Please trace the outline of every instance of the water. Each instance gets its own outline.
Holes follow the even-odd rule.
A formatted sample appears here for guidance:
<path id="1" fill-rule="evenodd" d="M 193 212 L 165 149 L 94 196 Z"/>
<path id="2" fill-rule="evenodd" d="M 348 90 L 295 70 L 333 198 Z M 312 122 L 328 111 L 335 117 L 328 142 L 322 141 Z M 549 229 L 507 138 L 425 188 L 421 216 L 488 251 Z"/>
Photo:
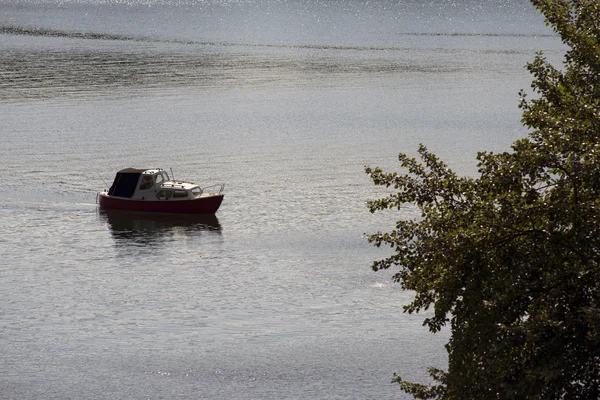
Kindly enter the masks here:
<path id="1" fill-rule="evenodd" d="M 558 61 L 564 49 L 526 0 L 502 1 L 211 1 L 3 1 L 0 5 L 0 158 L 3 162 L 3 197 L 0 206 L 0 399 L 357 399 L 406 398 L 390 381 L 394 371 L 407 378 L 427 381 L 426 367 L 444 367 L 447 332 L 431 336 L 421 325 L 423 317 L 401 313 L 411 296 L 390 281 L 392 271 L 372 273 L 369 263 L 390 253 L 367 244 L 362 234 L 392 227 L 395 219 L 414 216 L 414 210 L 371 215 L 363 203 L 386 192 L 372 186 L 363 171 L 365 165 L 395 168 L 398 152 L 414 153 L 421 141 L 463 175 L 475 173 L 474 155 L 480 150 L 502 151 L 526 132 L 519 122 L 517 90 L 529 87 L 530 77 L 523 67 L 539 49 Z M 95 196 L 121 167 L 172 167 L 176 176 L 206 184 L 226 183 L 226 198 L 215 218 L 189 219 L 106 214 L 97 210 Z"/>

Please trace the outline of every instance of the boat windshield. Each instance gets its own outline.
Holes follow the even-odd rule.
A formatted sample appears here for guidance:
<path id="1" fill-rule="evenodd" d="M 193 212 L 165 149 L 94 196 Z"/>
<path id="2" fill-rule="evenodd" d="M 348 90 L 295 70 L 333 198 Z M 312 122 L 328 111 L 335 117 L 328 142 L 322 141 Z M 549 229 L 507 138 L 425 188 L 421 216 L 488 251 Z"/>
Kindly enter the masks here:
<path id="1" fill-rule="evenodd" d="M 170 180 L 169 179 L 169 177 L 167 173 L 162 171 L 156 174 L 155 175 L 155 182 L 158 184 L 162 182 Z"/>
<path id="2" fill-rule="evenodd" d="M 141 190 L 146 190 L 152 188 L 153 184 L 152 176 L 150 175 L 142 175 L 141 182 L 139 188 Z"/>

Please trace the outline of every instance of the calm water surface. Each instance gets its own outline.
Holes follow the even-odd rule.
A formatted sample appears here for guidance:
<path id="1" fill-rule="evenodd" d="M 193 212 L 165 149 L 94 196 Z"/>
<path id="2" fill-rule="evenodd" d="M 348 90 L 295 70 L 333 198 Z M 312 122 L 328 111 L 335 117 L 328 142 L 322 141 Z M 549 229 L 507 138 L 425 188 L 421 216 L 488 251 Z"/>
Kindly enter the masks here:
<path id="1" fill-rule="evenodd" d="M 251 1 L 45 1 L 3 0 L 0 7 L 0 158 L 3 162 L 3 195 L 0 205 L 0 399 L 352 399 L 407 398 L 390 383 L 393 372 L 426 382 L 426 367 L 444 367 L 447 332 L 431 336 L 421 325 L 423 317 L 402 314 L 402 306 L 412 297 L 390 281 L 391 272 L 372 273 L 370 263 L 390 250 L 370 248 L 362 234 L 392 227 L 396 219 L 415 216 L 411 209 L 371 216 L 364 203 L 385 193 L 371 185 L 362 170 L 367 165 L 395 168 L 398 152 L 414 153 L 421 141 L 463 175 L 475 173 L 474 155 L 481 149 L 500 151 L 526 132 L 519 122 L 517 90 L 529 87 L 530 78 L 522 66 L 539 50 L 559 61 L 563 48 L 527 1 Z M 172 167 L 176 177 L 206 184 L 226 183 L 226 197 L 220 211 L 213 218 L 171 218 L 100 212 L 94 197 L 124 167 Z"/>

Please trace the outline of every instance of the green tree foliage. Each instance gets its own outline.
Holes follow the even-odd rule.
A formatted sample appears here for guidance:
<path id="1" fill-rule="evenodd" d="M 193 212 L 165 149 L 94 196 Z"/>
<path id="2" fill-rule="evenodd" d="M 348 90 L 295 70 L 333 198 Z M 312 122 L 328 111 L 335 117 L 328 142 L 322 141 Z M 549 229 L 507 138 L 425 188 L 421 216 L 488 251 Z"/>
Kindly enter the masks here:
<path id="1" fill-rule="evenodd" d="M 399 160 L 404 173 L 386 173 L 378 168 L 366 170 L 376 184 L 394 188 L 394 194 L 368 203 L 372 212 L 416 204 L 422 217 L 412 220 L 399 220 L 393 232 L 368 235 L 375 246 L 390 245 L 394 250 L 390 257 L 373 263 L 373 270 L 397 268 L 394 278 L 402 288 L 415 291 L 414 300 L 403 308 L 408 314 L 433 308 L 423 323 L 434 333 L 449 324 L 452 336 L 446 346 L 449 357 L 448 371 L 430 370 L 434 384 L 425 385 L 407 382 L 397 375 L 394 380 L 404 391 L 420 399 L 600 399 L 600 3 L 596 0 L 531 0 L 569 48 L 561 70 L 554 67 L 540 54 L 527 66 L 534 78 L 532 99 L 521 92 L 522 121 L 530 130 L 529 136 L 513 143 L 511 151 L 497 154 L 482 151 L 477 157 L 479 171 L 476 178 L 459 177 L 422 145 L 418 150 L 420 161 L 400 153 Z"/>

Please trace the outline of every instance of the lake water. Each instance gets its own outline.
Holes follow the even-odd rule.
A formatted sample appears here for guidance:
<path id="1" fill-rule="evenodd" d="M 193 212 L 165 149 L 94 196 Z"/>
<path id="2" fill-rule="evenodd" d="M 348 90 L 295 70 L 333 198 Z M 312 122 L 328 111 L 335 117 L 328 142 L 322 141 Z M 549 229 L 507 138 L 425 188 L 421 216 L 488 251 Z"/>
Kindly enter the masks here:
<path id="1" fill-rule="evenodd" d="M 423 317 L 401 313 L 411 296 L 389 280 L 393 271 L 372 273 L 370 263 L 389 254 L 389 249 L 372 249 L 362 234 L 392 228 L 395 220 L 414 216 L 414 209 L 371 215 L 364 202 L 386 193 L 372 185 L 363 171 L 365 165 L 395 169 L 398 152 L 414 153 L 421 141 L 462 174 L 474 174 L 477 150 L 502 151 L 526 132 L 519 122 L 518 90 L 529 88 L 531 79 L 524 67 L 539 49 L 558 61 L 564 49 L 527 0 L 418 1 L 218 0 L 210 1 L 53 1 L 1 0 L 0 5 L 0 159 L 3 163 L 0 221 L 0 399 L 357 399 L 408 398 L 390 383 L 393 373 L 426 382 L 428 366 L 445 367 L 448 332 L 432 335 L 421 325 Z M 113 215 L 97 211 L 96 192 L 111 182 L 117 170 L 128 167 L 171 167 L 176 178 L 226 186 L 224 203 L 215 218 L 197 219 Z"/>

